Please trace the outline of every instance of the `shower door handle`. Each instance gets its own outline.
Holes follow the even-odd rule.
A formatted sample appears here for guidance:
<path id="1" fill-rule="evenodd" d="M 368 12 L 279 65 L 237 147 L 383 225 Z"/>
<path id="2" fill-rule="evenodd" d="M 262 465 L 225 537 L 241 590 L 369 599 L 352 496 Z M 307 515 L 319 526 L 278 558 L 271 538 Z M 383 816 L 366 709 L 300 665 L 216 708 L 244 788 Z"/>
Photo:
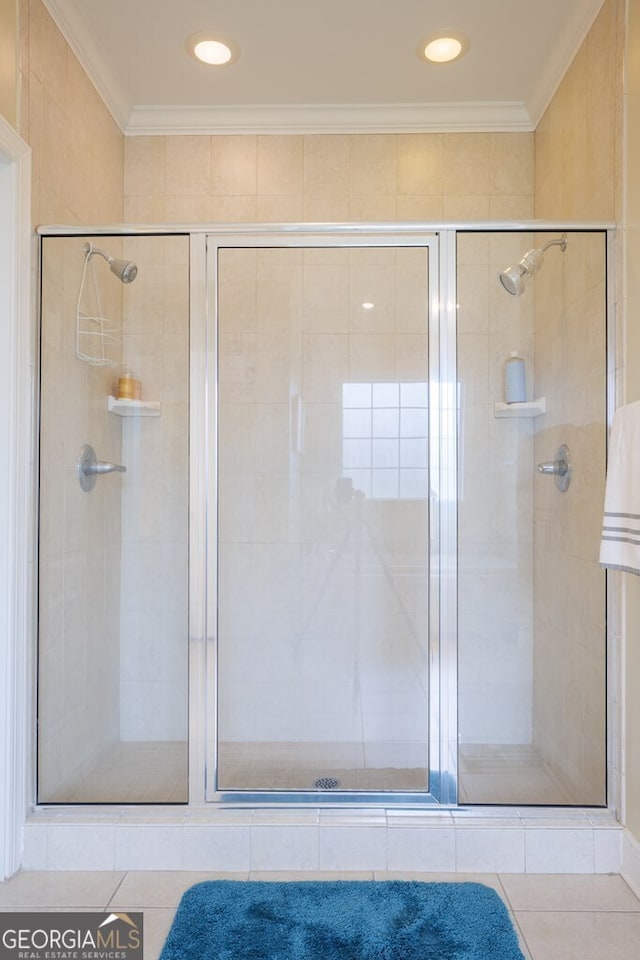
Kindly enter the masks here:
<path id="1" fill-rule="evenodd" d="M 107 461 L 99 461 L 93 448 L 89 445 L 85 445 L 81 450 L 79 459 L 77 465 L 79 480 L 81 487 L 85 492 L 90 492 L 95 486 L 97 476 L 114 472 L 118 472 L 122 473 L 126 472 L 126 466 L 117 464 Z"/>

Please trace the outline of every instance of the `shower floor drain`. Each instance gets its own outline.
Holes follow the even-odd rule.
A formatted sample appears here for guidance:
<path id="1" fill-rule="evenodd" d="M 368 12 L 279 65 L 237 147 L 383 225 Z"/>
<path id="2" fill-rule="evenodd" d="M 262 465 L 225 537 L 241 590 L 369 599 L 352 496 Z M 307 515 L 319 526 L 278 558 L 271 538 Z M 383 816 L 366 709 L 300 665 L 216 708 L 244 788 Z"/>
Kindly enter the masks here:
<path id="1" fill-rule="evenodd" d="M 318 789 L 335 789 L 340 787 L 341 782 L 339 779 L 332 777 L 322 777 L 315 780 L 313 786 Z"/>

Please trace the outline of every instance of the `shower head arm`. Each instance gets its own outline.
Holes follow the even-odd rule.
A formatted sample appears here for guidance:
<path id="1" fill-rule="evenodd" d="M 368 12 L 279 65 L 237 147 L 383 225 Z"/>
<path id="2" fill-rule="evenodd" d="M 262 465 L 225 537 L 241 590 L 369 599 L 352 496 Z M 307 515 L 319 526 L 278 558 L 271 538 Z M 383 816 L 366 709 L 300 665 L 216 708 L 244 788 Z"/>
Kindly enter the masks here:
<path id="1" fill-rule="evenodd" d="M 566 248 L 567 244 L 567 234 L 565 233 L 559 238 L 553 239 L 548 241 L 543 245 L 541 249 L 543 253 L 550 247 L 556 245 L 560 246 L 562 251 L 564 252 Z"/>
<path id="2" fill-rule="evenodd" d="M 85 244 L 85 254 L 88 260 L 95 254 L 102 256 L 110 265 L 113 260 L 111 256 L 101 249 L 96 247 L 90 242 Z"/>

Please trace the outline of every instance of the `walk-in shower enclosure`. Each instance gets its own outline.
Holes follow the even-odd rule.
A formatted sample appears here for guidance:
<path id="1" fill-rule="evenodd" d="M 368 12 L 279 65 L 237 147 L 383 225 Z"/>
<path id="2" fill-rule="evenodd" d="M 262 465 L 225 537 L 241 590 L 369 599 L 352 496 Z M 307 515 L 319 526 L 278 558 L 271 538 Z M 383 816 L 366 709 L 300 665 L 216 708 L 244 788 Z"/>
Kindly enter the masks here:
<path id="1" fill-rule="evenodd" d="M 39 484 L 38 802 L 43 803 L 313 803 L 606 805 L 607 796 L 606 594 L 598 553 L 606 461 L 608 357 L 607 229 L 599 226 L 509 224 L 455 227 L 397 225 L 41 229 L 41 306 Z M 512 296 L 498 278 L 534 250 L 544 250 L 544 261 Z M 504 369 L 513 352 L 524 360 L 526 397 L 505 404 Z M 564 444 L 571 472 L 556 465 Z"/>

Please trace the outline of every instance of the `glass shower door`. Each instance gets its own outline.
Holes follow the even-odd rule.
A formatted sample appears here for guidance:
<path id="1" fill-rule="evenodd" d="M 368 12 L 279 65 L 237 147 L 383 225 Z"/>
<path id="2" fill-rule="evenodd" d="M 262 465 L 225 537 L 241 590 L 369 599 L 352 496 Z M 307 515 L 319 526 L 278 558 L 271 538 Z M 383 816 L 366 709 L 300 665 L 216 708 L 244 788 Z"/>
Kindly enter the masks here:
<path id="1" fill-rule="evenodd" d="M 209 265 L 217 280 L 218 441 L 217 588 L 217 774 L 207 793 L 278 791 L 391 792 L 429 794 L 430 672 L 429 588 L 431 539 L 430 497 L 434 496 L 430 457 L 429 310 L 438 276 L 429 244 L 328 245 L 326 240 L 318 245 L 211 244 Z"/>
<path id="2" fill-rule="evenodd" d="M 38 739 L 38 801 L 48 803 L 166 803 L 187 801 L 189 297 L 189 242 L 187 236 L 44 236 L 42 239 L 39 538 Z"/>

